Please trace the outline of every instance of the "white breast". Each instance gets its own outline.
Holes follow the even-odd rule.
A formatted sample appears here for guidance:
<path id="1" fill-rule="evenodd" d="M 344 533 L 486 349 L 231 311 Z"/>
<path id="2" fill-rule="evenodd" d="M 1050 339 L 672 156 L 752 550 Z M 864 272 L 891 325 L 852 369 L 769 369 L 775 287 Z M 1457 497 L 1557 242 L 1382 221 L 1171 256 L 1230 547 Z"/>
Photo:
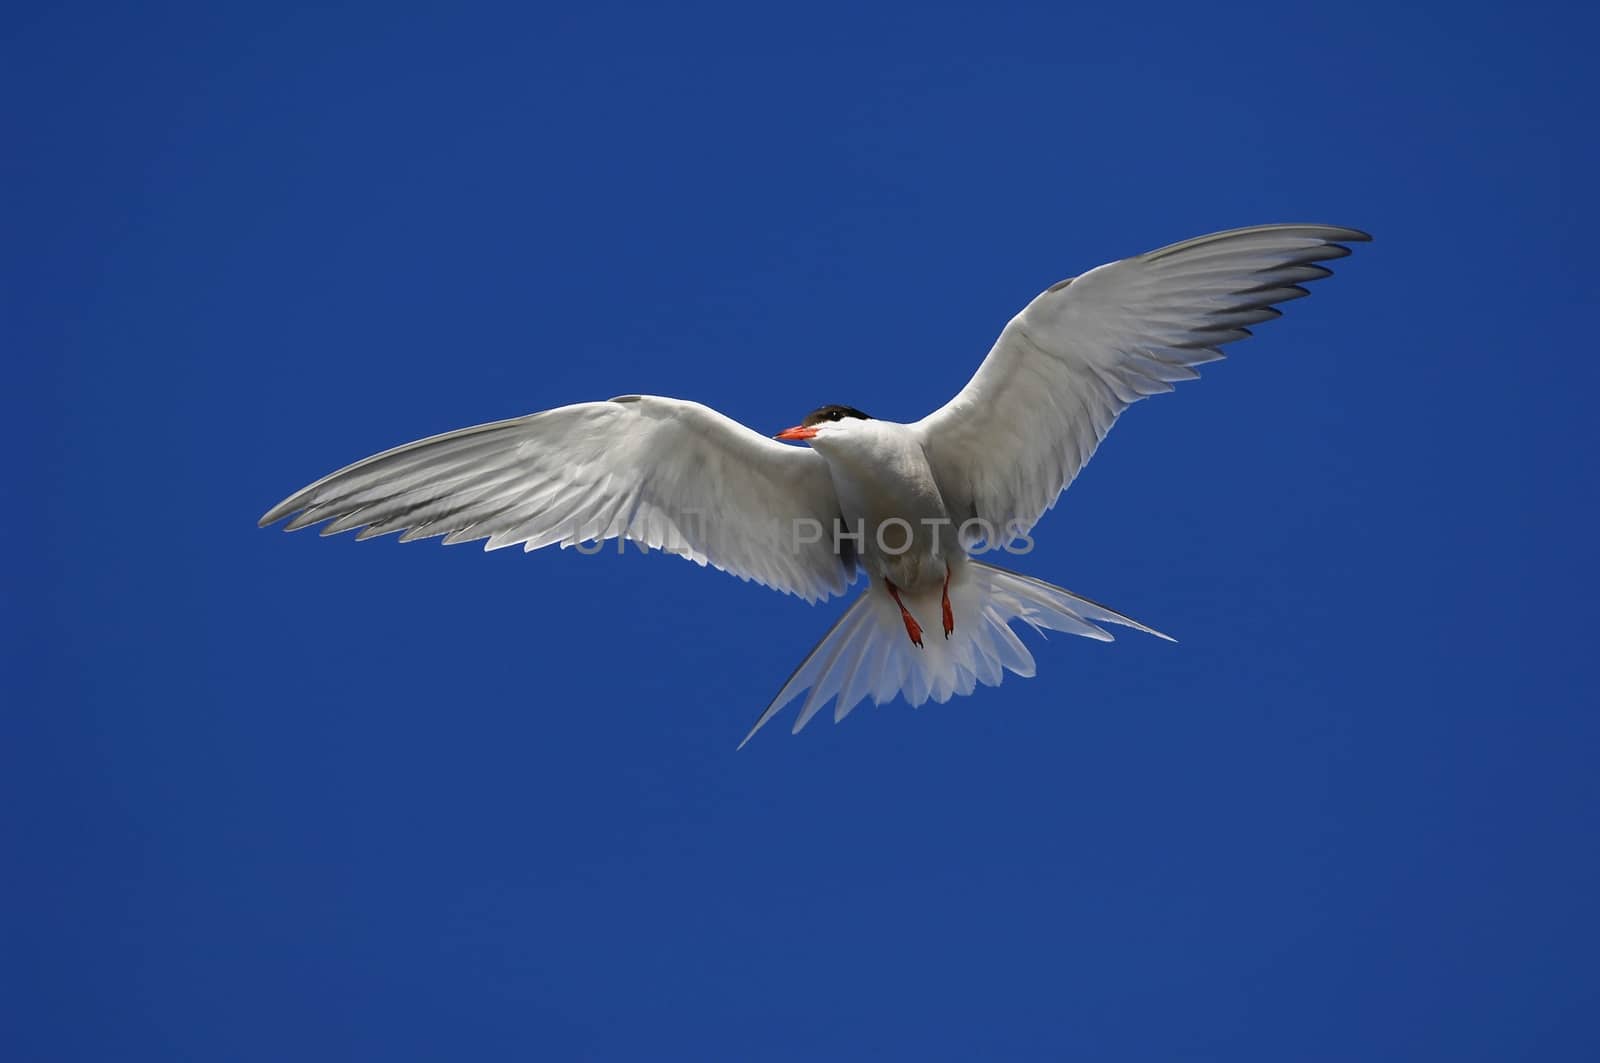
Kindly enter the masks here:
<path id="1" fill-rule="evenodd" d="M 870 574 L 888 577 L 901 589 L 916 590 L 943 584 L 946 562 L 962 558 L 957 536 L 919 440 L 906 425 L 876 420 L 855 422 L 848 431 L 817 438 L 812 445 L 827 460 L 848 532 L 856 536 L 857 551 Z"/>

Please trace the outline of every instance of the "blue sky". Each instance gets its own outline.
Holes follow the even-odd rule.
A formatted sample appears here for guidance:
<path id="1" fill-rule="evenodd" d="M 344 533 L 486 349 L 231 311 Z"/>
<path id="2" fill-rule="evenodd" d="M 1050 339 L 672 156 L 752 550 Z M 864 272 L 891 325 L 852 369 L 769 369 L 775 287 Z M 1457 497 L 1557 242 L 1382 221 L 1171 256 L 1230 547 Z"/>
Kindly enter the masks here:
<path id="1" fill-rule="evenodd" d="M 7 859 L 1 1033 L 11 1059 L 881 1059 L 1572 1060 L 1597 1058 L 1597 700 L 1590 659 L 1595 588 L 1593 14 L 1565 4 L 1158 5 L 1056 8 L 487 6 L 54 6 L 12 16 L 3 32 L 7 211 L 1 289 L 12 446 L 0 822 Z M 830 401 L 913 420 L 959 388 L 1008 317 L 1042 287 L 1098 263 L 1215 229 L 1285 219 L 1356 225 L 1377 238 L 1198 383 L 1134 408 L 1039 530 L 1024 569 L 1129 612 L 1181 641 L 1032 639 L 1040 675 L 916 712 L 899 703 L 733 748 L 787 673 L 836 615 L 670 558 L 367 543 L 255 529 L 267 506 L 335 466 L 418 436 L 555 405 L 640 390 L 696 398 L 769 432 Z"/>

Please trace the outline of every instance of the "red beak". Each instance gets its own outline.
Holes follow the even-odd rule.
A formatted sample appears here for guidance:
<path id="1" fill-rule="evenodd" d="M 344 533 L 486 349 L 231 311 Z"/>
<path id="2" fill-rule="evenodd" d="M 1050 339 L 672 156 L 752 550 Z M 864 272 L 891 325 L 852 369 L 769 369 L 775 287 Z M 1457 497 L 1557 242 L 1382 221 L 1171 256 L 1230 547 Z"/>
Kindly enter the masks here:
<path id="1" fill-rule="evenodd" d="M 802 441 L 811 439 L 818 434 L 815 427 L 801 425 L 789 428 L 777 434 L 774 438 L 783 441 Z"/>

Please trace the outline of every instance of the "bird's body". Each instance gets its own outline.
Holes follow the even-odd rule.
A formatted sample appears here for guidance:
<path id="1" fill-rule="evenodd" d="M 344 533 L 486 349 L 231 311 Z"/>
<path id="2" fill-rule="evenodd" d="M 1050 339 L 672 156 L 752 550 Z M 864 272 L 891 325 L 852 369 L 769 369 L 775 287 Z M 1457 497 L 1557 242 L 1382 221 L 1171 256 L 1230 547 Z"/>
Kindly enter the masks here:
<path id="1" fill-rule="evenodd" d="M 1369 239 L 1358 231 L 1318 225 L 1271 225 L 1213 234 L 1105 265 L 1046 289 L 1010 321 L 968 385 L 942 408 L 911 425 L 877 420 L 849 406 L 825 406 L 776 438 L 810 447 L 774 442 L 695 402 L 639 394 L 568 406 L 421 440 L 358 462 L 295 493 L 261 518 L 263 526 L 289 516 L 289 531 L 324 522 L 323 535 L 360 528 L 357 539 L 400 531 L 403 540 L 443 536 L 446 543 L 487 540 L 486 548 L 562 546 L 619 538 L 686 557 L 813 601 L 839 594 L 863 572 L 869 585 L 803 661 L 750 733 L 804 691 L 796 732 L 831 699 L 837 720 L 867 696 L 880 704 L 900 695 L 914 705 L 998 684 L 1005 671 L 1032 676 L 1034 658 L 1009 626 L 1013 621 L 1109 641 L 1101 622 L 1163 636 L 1121 614 L 1048 583 L 995 566 L 982 556 L 1027 534 L 1073 479 L 1126 406 L 1184 380 L 1259 323 L 1280 315 L 1273 305 L 1309 294 L 1300 284 L 1330 275 L 1318 262 L 1348 255 L 1341 243 Z"/>
<path id="2" fill-rule="evenodd" d="M 904 591 L 919 592 L 943 585 L 947 564 L 963 563 L 966 555 L 956 540 L 956 529 L 916 433 L 907 425 L 874 419 L 849 422 L 850 433 L 816 436 L 811 445 L 826 460 L 843 519 L 839 534 L 852 536 L 862 566 L 869 575 L 888 580 Z"/>

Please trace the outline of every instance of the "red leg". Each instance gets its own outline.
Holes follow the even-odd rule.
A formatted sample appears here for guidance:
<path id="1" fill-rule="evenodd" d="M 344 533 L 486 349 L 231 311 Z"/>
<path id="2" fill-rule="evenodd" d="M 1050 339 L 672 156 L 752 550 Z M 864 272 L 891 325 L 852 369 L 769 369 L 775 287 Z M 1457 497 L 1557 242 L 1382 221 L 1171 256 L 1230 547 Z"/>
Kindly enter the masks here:
<path id="1" fill-rule="evenodd" d="M 899 608 L 909 637 L 912 643 L 919 648 L 923 646 L 920 626 L 906 608 L 901 600 L 898 589 L 886 576 L 884 581 L 889 593 Z"/>
<path id="2" fill-rule="evenodd" d="M 947 563 L 947 571 L 942 594 L 942 616 L 944 636 L 947 641 L 954 628 L 953 613 L 948 594 L 950 575 L 950 570 Z"/>

